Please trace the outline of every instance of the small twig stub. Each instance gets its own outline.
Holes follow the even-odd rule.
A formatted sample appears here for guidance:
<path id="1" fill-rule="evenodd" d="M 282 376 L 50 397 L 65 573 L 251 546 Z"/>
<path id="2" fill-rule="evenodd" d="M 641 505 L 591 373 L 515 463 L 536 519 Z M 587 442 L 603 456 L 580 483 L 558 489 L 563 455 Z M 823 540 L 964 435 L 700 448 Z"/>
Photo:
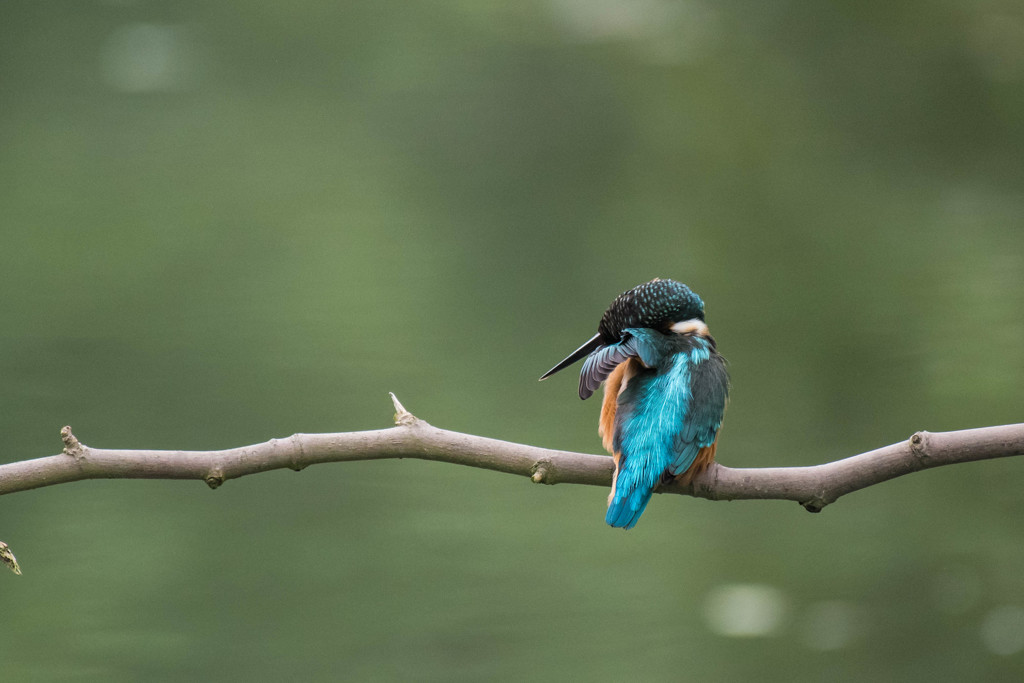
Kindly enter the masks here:
<path id="1" fill-rule="evenodd" d="M 63 427 L 61 431 L 61 437 L 64 445 L 63 452 L 67 455 L 71 456 L 77 459 L 83 457 L 83 446 L 73 434 L 70 425 Z"/>
<path id="2" fill-rule="evenodd" d="M 404 407 L 393 392 L 388 392 L 393 402 L 395 410 L 394 421 L 396 425 L 401 426 L 411 425 L 417 423 L 419 420 Z"/>
<path id="3" fill-rule="evenodd" d="M 7 544 L 1 541 L 0 542 L 0 560 L 10 568 L 12 572 L 18 575 L 22 574 L 20 567 L 13 553 Z"/>

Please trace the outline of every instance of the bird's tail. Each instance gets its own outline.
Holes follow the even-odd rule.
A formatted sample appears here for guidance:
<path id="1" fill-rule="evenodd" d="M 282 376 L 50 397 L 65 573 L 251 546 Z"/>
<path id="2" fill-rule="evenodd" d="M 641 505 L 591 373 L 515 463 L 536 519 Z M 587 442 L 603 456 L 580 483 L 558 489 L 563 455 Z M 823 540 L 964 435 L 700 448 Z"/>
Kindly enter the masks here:
<path id="1" fill-rule="evenodd" d="M 636 472 L 629 468 L 627 463 L 626 467 L 617 473 L 613 495 L 610 500 L 606 516 L 606 523 L 613 527 L 627 529 L 633 528 L 645 509 L 653 493 L 657 480 L 647 482 L 643 471 Z"/>
<path id="2" fill-rule="evenodd" d="M 606 515 L 606 523 L 613 527 L 627 529 L 633 528 L 646 507 L 654 491 L 643 491 L 637 490 L 628 496 L 616 497 L 609 506 Z"/>

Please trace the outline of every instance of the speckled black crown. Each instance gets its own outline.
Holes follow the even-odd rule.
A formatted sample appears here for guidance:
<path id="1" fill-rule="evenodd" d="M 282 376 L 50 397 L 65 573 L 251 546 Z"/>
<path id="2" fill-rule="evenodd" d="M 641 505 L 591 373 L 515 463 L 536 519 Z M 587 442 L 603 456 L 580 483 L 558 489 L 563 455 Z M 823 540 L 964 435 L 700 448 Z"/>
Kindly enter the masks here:
<path id="1" fill-rule="evenodd" d="M 704 305 L 699 296 L 682 283 L 669 279 L 654 279 L 619 295 L 612 303 L 601 318 L 598 331 L 603 339 L 609 342 L 620 339 L 623 328 L 647 328 L 665 331 L 672 323 L 692 319 L 704 320 Z"/>

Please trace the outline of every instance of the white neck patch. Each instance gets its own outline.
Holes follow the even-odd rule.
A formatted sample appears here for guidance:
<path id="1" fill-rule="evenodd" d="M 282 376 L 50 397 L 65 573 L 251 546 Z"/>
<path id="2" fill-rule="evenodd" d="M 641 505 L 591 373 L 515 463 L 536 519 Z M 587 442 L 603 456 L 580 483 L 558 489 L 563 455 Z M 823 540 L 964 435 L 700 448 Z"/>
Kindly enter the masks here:
<path id="1" fill-rule="evenodd" d="M 709 332 L 708 327 L 704 321 L 695 318 L 675 323 L 669 328 L 671 332 L 678 334 L 696 334 L 702 336 L 708 336 Z"/>

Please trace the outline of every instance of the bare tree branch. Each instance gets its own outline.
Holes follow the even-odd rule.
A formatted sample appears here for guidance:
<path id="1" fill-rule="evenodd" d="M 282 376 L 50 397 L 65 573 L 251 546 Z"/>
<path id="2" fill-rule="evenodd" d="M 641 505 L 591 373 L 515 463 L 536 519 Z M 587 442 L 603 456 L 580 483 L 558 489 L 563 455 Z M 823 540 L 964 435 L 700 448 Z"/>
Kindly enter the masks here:
<path id="1" fill-rule="evenodd" d="M 215 451 L 116 450 L 91 448 L 79 442 L 68 426 L 61 430 L 64 447 L 62 454 L 0 465 L 0 495 L 78 480 L 103 478 L 202 479 L 213 489 L 229 479 L 285 467 L 298 471 L 312 464 L 376 459 L 413 458 L 465 465 L 525 476 L 537 483 L 552 484 L 565 483 L 610 486 L 613 462 L 607 456 L 552 450 L 448 431 L 432 426 L 409 413 L 393 395 L 396 427 L 381 430 L 327 434 L 299 434 L 254 445 Z M 1024 423 L 941 433 L 917 432 L 908 440 L 834 462 L 814 466 L 744 469 L 714 465 L 687 486 L 672 484 L 661 487 L 660 492 L 686 494 L 712 500 L 777 499 L 797 501 L 814 513 L 846 494 L 915 471 L 951 464 L 1024 454 Z"/>

